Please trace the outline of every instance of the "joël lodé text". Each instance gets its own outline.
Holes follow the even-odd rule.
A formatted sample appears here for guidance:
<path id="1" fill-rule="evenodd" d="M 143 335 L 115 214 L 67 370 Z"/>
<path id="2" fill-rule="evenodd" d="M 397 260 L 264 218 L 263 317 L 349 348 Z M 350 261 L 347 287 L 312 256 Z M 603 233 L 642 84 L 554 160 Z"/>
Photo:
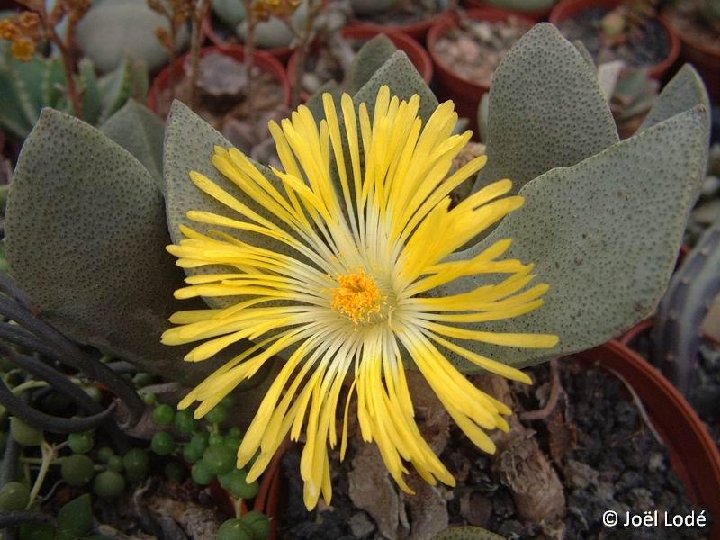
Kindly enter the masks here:
<path id="1" fill-rule="evenodd" d="M 626 511 L 624 516 L 621 516 L 621 526 L 626 527 L 705 527 L 708 523 L 708 519 L 705 514 L 705 510 L 698 511 L 694 510 L 686 514 L 675 514 L 666 510 L 662 511 L 656 510 L 649 510 L 640 514 L 636 514 Z"/>

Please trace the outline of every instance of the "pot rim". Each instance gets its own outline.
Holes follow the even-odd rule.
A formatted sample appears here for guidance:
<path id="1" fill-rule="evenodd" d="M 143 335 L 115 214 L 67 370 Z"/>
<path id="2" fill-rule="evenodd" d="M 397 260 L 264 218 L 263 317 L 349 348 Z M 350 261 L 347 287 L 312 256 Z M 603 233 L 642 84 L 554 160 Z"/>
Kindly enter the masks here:
<path id="1" fill-rule="evenodd" d="M 622 0 L 562 0 L 554 6 L 549 15 L 548 21 L 556 26 L 561 22 L 588 8 L 597 7 L 603 7 L 611 9 L 622 3 Z M 669 50 L 666 57 L 661 61 L 653 65 L 646 66 L 649 76 L 657 79 L 661 79 L 675 63 L 679 59 L 681 44 L 678 35 L 665 19 L 659 13 L 654 16 L 660 23 L 664 30 L 667 36 L 669 44 Z"/>
<path id="2" fill-rule="evenodd" d="M 705 424 L 683 395 L 653 366 L 640 355 L 619 341 L 612 340 L 602 345 L 570 356 L 585 364 L 597 364 L 618 376 L 633 388 L 670 453 L 671 466 L 686 487 L 689 498 L 695 503 L 708 510 L 714 519 L 711 537 L 720 537 L 720 492 L 720 453 Z"/>
<path id="3" fill-rule="evenodd" d="M 147 98 L 147 106 L 157 114 L 158 98 L 160 91 L 166 88 L 171 74 L 184 74 L 186 61 L 190 53 L 186 53 L 178 58 L 171 64 L 165 66 L 156 76 L 153 80 Z M 272 55 L 263 51 L 254 51 L 254 64 L 259 67 L 272 73 L 282 88 L 283 94 L 283 104 L 289 107 L 291 98 L 291 88 L 283 65 Z M 227 46 L 211 46 L 202 48 L 200 54 L 201 58 L 213 52 L 219 52 L 240 61 L 244 60 L 244 47 L 240 45 L 229 45 Z"/>

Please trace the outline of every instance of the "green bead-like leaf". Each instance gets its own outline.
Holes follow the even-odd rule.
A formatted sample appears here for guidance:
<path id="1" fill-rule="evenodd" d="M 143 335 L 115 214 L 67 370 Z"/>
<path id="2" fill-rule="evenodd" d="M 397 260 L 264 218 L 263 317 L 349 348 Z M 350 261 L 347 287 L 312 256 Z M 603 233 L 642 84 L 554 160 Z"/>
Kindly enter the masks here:
<path id="1" fill-rule="evenodd" d="M 162 196 L 151 174 L 132 155 L 91 126 L 71 116 L 46 108 L 25 144 L 19 158 L 6 209 L 6 249 L 12 275 L 27 293 L 40 315 L 72 338 L 127 359 L 142 369 L 178 379 L 197 377 L 198 369 L 183 364 L 181 359 L 187 348 L 169 348 L 160 344 L 160 334 L 168 325 L 167 318 L 178 307 L 173 298 L 173 291 L 181 285 L 182 275 L 165 249 L 169 242 Z"/>
<path id="2" fill-rule="evenodd" d="M 492 331 L 558 334 L 561 342 L 553 349 L 514 349 L 466 344 L 475 350 L 509 364 L 521 366 L 595 346 L 617 335 L 652 312 L 666 287 L 676 259 L 694 192 L 703 175 L 708 125 L 707 110 L 701 106 L 676 116 L 571 167 L 554 169 L 528 183 L 520 192 L 525 198 L 525 205 L 505 218 L 489 236 L 476 246 L 457 256 L 467 258 L 502 238 L 510 238 L 514 242 L 507 256 L 536 264 L 533 274 L 537 276 L 533 283 L 548 283 L 552 289 L 544 296 L 545 304 L 533 312 L 513 320 L 483 323 L 481 328 Z M 482 283 L 482 278 L 475 276 L 458 280 L 436 292 L 443 295 L 472 289 Z"/>
<path id="3" fill-rule="evenodd" d="M 461 526 L 457 527 L 450 527 L 444 531 L 435 535 L 431 540 L 505 540 L 505 538 L 481 527 Z"/>
<path id="4" fill-rule="evenodd" d="M 152 111 L 130 99 L 123 107 L 103 124 L 100 129 L 104 134 L 131 153 L 151 174 L 156 181 L 157 188 L 163 193 L 165 188 L 162 169 L 163 161 L 164 123 Z"/>
<path id="5" fill-rule="evenodd" d="M 90 494 L 84 494 L 68 502 L 59 510 L 57 521 L 58 527 L 57 540 L 74 540 L 83 537 L 90 532 L 93 522 L 93 517 L 91 499 Z"/>
<path id="6" fill-rule="evenodd" d="M 379 89 L 383 85 L 389 86 L 393 94 L 407 101 L 413 94 L 418 94 L 420 98 L 419 116 L 426 122 L 438 105 L 436 98 L 407 56 L 404 51 L 396 51 L 375 73 L 354 96 L 354 102 L 358 105 L 365 102 L 369 112 L 373 110 Z"/>
<path id="7" fill-rule="evenodd" d="M 598 85 L 595 71 L 580 52 L 550 24 L 539 24 L 523 36 L 505 57 L 495 72 L 489 98 L 487 145 L 488 164 L 479 174 L 475 189 L 501 178 L 511 178 L 516 190 L 537 176 L 555 167 L 570 166 L 606 148 L 618 140 L 615 123 Z"/>
<path id="8" fill-rule="evenodd" d="M 378 71 L 391 56 L 397 50 L 392 41 L 384 34 L 379 34 L 361 47 L 354 59 L 349 72 L 348 86 L 350 93 L 354 94 L 359 91 L 362 86 L 370 80 L 376 71 Z"/>

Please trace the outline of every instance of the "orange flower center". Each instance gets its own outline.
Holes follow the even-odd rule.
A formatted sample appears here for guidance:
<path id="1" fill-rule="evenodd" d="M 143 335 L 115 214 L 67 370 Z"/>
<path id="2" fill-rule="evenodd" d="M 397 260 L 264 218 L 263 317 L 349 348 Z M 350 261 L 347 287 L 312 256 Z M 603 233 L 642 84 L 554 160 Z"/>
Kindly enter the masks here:
<path id="1" fill-rule="evenodd" d="M 383 298 L 380 290 L 374 279 L 360 270 L 359 271 L 339 276 L 337 279 L 339 286 L 333 290 L 331 305 L 332 309 L 341 313 L 347 317 L 354 323 L 366 322 L 370 321 L 373 315 L 380 312 Z"/>

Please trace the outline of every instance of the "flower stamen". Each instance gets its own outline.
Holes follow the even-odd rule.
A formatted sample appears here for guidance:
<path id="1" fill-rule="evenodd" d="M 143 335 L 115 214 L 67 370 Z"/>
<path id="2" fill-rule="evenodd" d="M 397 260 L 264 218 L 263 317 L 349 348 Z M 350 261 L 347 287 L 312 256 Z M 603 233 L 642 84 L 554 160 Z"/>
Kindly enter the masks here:
<path id="1" fill-rule="evenodd" d="M 339 286 L 332 291 L 331 308 L 341 313 L 356 324 L 370 321 L 374 315 L 380 312 L 383 299 L 380 289 L 374 279 L 366 274 L 362 269 L 357 272 L 341 275 L 337 279 Z"/>

